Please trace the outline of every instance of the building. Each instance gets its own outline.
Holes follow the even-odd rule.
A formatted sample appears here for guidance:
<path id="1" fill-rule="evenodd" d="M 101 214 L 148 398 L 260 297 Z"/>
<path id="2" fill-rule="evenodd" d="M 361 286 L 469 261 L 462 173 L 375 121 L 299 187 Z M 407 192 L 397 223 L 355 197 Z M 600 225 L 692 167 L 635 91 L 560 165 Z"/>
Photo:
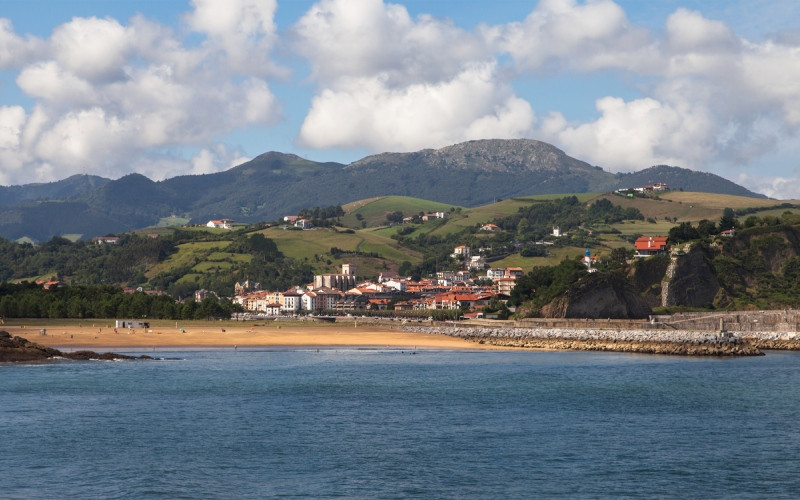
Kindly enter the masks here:
<path id="1" fill-rule="evenodd" d="M 234 287 L 234 291 L 236 296 L 242 296 L 255 291 L 261 290 L 261 283 L 250 281 L 249 279 L 242 282 L 236 282 Z"/>
<path id="2" fill-rule="evenodd" d="M 663 254 L 667 252 L 668 236 L 641 236 L 635 242 L 635 252 L 634 257 L 640 258 Z"/>
<path id="3" fill-rule="evenodd" d="M 469 261 L 470 259 L 471 250 L 469 246 L 461 245 L 454 248 L 454 252 L 451 255 L 451 257 L 456 258 L 463 257 L 463 259 Z"/>
<path id="4" fill-rule="evenodd" d="M 500 227 L 494 224 L 488 223 L 480 227 L 481 232 L 482 231 L 495 232 L 501 231 Z"/>
<path id="5" fill-rule="evenodd" d="M 314 276 L 314 288 L 334 288 L 340 290 L 348 290 L 356 286 L 356 265 L 346 263 L 342 265 L 342 274 L 323 274 Z"/>
<path id="6" fill-rule="evenodd" d="M 120 238 L 116 236 L 104 236 L 100 237 L 96 237 L 92 238 L 92 243 L 99 245 L 110 244 L 114 245 L 120 243 Z"/>
<path id="7" fill-rule="evenodd" d="M 555 226 L 552 230 L 552 236 L 557 237 L 561 237 L 562 235 L 562 233 L 559 226 Z"/>
<path id="8" fill-rule="evenodd" d="M 232 219 L 220 219 L 218 220 L 210 220 L 206 225 L 206 227 L 213 228 L 232 229 Z"/>

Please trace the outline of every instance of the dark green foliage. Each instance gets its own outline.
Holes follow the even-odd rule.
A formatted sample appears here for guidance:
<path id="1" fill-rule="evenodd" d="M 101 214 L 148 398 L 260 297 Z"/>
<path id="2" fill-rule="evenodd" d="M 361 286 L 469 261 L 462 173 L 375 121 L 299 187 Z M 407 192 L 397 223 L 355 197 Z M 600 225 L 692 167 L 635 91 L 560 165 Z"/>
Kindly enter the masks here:
<path id="1" fill-rule="evenodd" d="M 386 215 L 386 220 L 390 223 L 398 224 L 403 222 L 404 215 L 402 211 L 395 211 Z"/>
<path id="2" fill-rule="evenodd" d="M 79 319 L 106 318 L 190 319 L 204 319 L 208 317 L 229 318 L 236 308 L 230 301 L 213 298 L 205 299 L 199 306 L 192 301 L 182 305 L 167 295 L 149 295 L 142 292 L 126 293 L 120 288 L 112 286 L 68 286 L 46 290 L 35 284 L 24 282 L 20 284 L 0 283 L 0 316 L 8 318 L 75 318 Z"/>
<path id="3" fill-rule="evenodd" d="M 512 291 L 508 303 L 513 306 L 517 306 L 525 302 L 532 302 L 533 306 L 537 309 L 546 304 L 563 292 L 580 277 L 587 274 L 586 267 L 578 261 L 572 260 L 564 260 L 558 266 L 546 267 L 535 267 L 532 271 L 520 278 Z"/>
<path id="4" fill-rule="evenodd" d="M 635 208 L 623 209 L 604 198 L 592 203 L 588 208 L 579 202 L 576 196 L 572 196 L 554 200 L 538 201 L 526 207 L 521 207 L 517 214 L 500 219 L 495 222 L 498 226 L 508 231 L 513 231 L 523 238 L 539 239 L 551 233 L 553 226 L 558 226 L 563 231 L 573 230 L 586 223 L 600 223 L 609 224 L 628 219 L 643 220 L 643 215 Z"/>
<path id="5" fill-rule="evenodd" d="M 675 226 L 669 230 L 668 236 L 670 243 L 678 243 L 698 239 L 700 235 L 697 229 L 692 226 L 690 222 L 683 222 L 676 226 Z"/>

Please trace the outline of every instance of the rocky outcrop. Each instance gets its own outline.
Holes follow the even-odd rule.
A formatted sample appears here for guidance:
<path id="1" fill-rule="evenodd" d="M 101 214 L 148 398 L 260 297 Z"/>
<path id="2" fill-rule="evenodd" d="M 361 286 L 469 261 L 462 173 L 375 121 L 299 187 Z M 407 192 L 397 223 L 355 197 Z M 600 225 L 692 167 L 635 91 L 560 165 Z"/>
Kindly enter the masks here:
<path id="1" fill-rule="evenodd" d="M 24 338 L 17 336 L 11 336 L 7 331 L 0 331 L 0 362 L 25 362 L 40 361 L 55 358 L 63 358 L 77 360 L 83 360 L 154 359 L 145 355 L 137 357 L 113 353 L 98 353 L 91 351 L 79 351 L 68 353 L 64 353 L 56 349 L 50 348 L 31 342 Z"/>
<path id="2" fill-rule="evenodd" d="M 651 312 L 651 308 L 624 277 L 618 274 L 594 273 L 584 278 L 575 283 L 563 294 L 541 309 L 542 316 L 550 318 L 608 318 L 623 319 L 646 318 Z"/>
<path id="3" fill-rule="evenodd" d="M 694 246 L 684 255 L 673 257 L 671 262 L 666 271 L 664 280 L 662 284 L 662 306 L 706 307 L 712 304 L 720 288 L 719 280 L 709 258 L 704 249 L 698 246 Z"/>

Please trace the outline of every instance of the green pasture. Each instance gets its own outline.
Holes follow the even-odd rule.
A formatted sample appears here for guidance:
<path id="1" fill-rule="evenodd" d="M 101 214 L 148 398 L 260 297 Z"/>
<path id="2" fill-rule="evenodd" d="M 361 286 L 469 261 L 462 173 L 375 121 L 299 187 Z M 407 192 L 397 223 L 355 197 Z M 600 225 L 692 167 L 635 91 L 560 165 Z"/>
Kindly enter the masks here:
<path id="1" fill-rule="evenodd" d="M 528 272 L 537 266 L 551 266 L 556 265 L 566 259 L 581 258 L 584 254 L 586 248 L 570 247 L 548 247 L 548 256 L 544 257 L 523 257 L 518 254 L 513 254 L 503 259 L 489 263 L 492 268 L 519 267 Z"/>
<path id="2" fill-rule="evenodd" d="M 367 227 L 380 226 L 386 224 L 386 215 L 399 210 L 407 217 L 419 214 L 419 212 L 450 211 L 455 206 L 438 202 L 403 196 L 388 196 L 369 199 L 351 203 L 343 206 L 346 214 L 341 220 L 342 225 L 347 227 L 358 228 L 362 227 L 362 221 L 358 220 L 356 214 L 361 216 Z"/>
<path id="3" fill-rule="evenodd" d="M 234 255 L 220 251 L 230 244 L 230 241 L 213 241 L 209 242 L 193 242 L 182 244 L 177 246 L 177 251 L 161 262 L 148 269 L 146 276 L 150 278 L 174 268 L 183 267 L 193 267 L 199 263 L 209 260 L 209 256 L 216 252 L 223 253 L 228 256 Z"/>
<path id="4" fill-rule="evenodd" d="M 677 191 L 667 191 L 669 192 L 659 193 L 659 197 L 665 200 L 704 207 L 708 208 L 721 210 L 725 208 L 740 209 L 744 208 L 773 206 L 782 202 L 780 201 L 739 196 L 709 193 Z"/>
<path id="5" fill-rule="evenodd" d="M 191 219 L 185 218 L 174 216 L 166 217 L 160 219 L 156 225 L 156 227 L 164 227 L 179 226 L 188 225 Z"/>
<path id="6" fill-rule="evenodd" d="M 284 230 L 280 228 L 272 228 L 262 231 L 266 236 L 274 241 L 280 250 L 285 256 L 300 260 L 307 259 L 312 262 L 315 256 L 325 255 L 329 254 L 331 248 L 335 247 L 345 251 L 373 252 L 386 259 L 393 260 L 416 262 L 422 259 L 420 255 L 402 247 L 394 240 L 370 231 L 357 231 L 350 233 L 324 228 L 303 231 L 289 230 Z"/>
<path id="7" fill-rule="evenodd" d="M 638 234 L 648 236 L 667 235 L 670 229 L 677 224 L 663 220 L 658 220 L 654 223 L 650 223 L 645 221 L 627 221 L 611 225 L 612 227 L 618 230 L 622 235 L 629 235 Z"/>

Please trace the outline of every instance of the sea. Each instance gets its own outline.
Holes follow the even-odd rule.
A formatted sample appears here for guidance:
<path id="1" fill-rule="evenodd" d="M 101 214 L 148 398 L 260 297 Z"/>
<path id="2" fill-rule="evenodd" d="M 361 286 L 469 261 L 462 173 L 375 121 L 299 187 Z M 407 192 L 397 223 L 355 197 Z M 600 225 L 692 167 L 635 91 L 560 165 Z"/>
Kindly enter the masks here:
<path id="1" fill-rule="evenodd" d="M 149 351 L 152 356 L 175 359 L 148 361 L 57 361 L 0 366 L 0 498 L 319 498 L 800 498 L 800 353 L 768 352 L 765 357 L 703 358 L 588 352 L 414 350 L 392 349 L 240 349 Z"/>

